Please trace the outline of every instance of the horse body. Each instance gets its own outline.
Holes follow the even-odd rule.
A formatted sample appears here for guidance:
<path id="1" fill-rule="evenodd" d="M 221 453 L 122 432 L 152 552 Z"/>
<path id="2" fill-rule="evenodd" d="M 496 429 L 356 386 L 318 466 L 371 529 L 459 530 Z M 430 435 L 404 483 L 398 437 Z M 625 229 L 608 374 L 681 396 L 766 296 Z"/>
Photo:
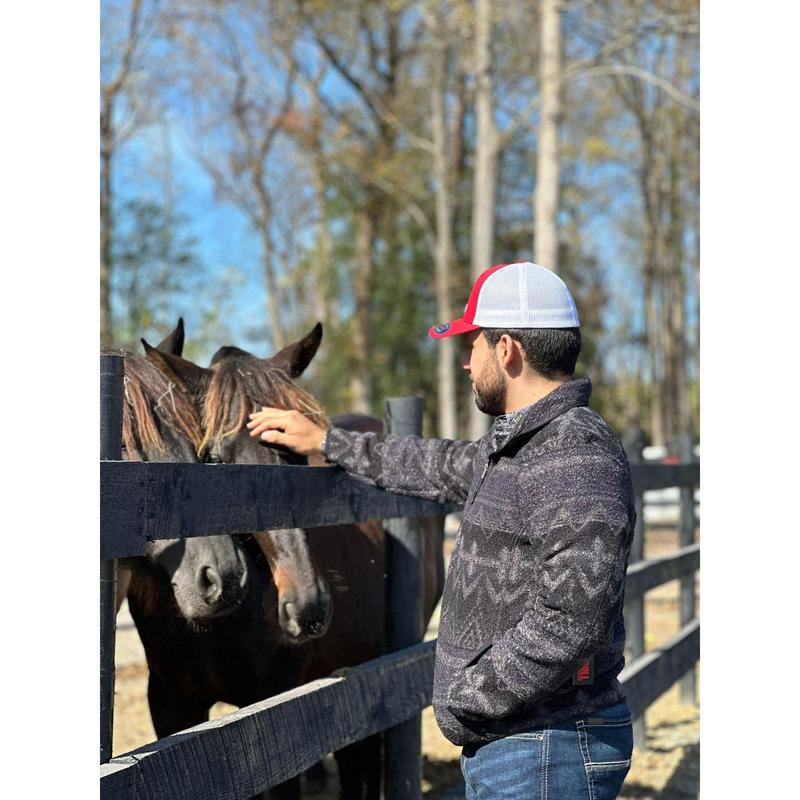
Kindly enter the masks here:
<path id="1" fill-rule="evenodd" d="M 137 622 L 151 669 L 150 707 L 159 738 L 206 719 L 209 706 L 221 700 L 241 707 L 385 653 L 385 612 L 384 533 L 381 521 L 286 531 L 266 542 L 261 534 L 247 541 L 245 548 L 250 569 L 250 590 L 239 606 L 222 619 L 191 625 L 177 619 L 174 595 L 163 589 L 149 598 L 149 619 Z M 229 463 L 299 463 L 295 455 L 250 437 L 245 427 L 249 413 L 265 404 L 299 409 L 326 426 L 330 424 L 316 401 L 293 383 L 314 356 L 321 337 L 321 325 L 270 359 L 259 359 L 233 346 L 220 349 L 206 370 L 171 353 L 146 346 L 148 357 L 193 399 L 202 417 L 203 438 L 201 448 L 214 461 Z M 376 735 L 338 751 L 342 798 L 380 797 L 380 738 Z M 425 520 L 425 620 L 429 619 L 441 594 L 444 579 L 442 556 L 442 518 Z M 299 798 L 299 779 L 293 779 L 273 790 L 270 797 Z M 383 428 L 377 420 L 356 414 L 341 425 L 371 430 Z M 145 606 L 135 591 L 131 593 L 131 610 L 140 613 Z M 309 557 L 306 564 L 292 555 L 292 541 Z"/>

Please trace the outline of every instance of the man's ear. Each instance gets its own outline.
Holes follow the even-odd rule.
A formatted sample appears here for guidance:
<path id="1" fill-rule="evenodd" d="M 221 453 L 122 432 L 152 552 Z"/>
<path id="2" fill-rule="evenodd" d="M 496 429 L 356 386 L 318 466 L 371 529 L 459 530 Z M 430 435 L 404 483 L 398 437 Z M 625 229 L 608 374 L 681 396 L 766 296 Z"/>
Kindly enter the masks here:
<path id="1" fill-rule="evenodd" d="M 524 352 L 520 344 L 507 334 L 503 334 L 500 338 L 496 347 L 496 355 L 500 364 L 507 368 L 514 360 L 519 354 L 520 362 L 520 366 L 524 361 Z"/>
<path id="2" fill-rule="evenodd" d="M 290 377 L 294 379 L 301 375 L 313 358 L 316 353 L 322 338 L 322 325 L 318 322 L 311 331 L 299 340 L 285 347 L 269 360 L 286 370 Z"/>
<path id="3" fill-rule="evenodd" d="M 194 395 L 199 396 L 203 394 L 212 374 L 211 370 L 203 368 L 190 361 L 170 352 L 165 352 L 149 345 L 143 338 L 142 341 L 147 358 L 163 373 L 177 384 L 181 385 Z"/>

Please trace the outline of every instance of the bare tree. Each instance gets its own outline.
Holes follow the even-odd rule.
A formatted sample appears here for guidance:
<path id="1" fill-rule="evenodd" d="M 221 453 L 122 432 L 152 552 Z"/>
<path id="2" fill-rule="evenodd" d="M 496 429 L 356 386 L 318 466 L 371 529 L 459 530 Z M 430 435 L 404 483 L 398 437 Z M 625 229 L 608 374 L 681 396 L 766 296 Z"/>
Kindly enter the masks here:
<path id="1" fill-rule="evenodd" d="M 496 184 L 497 180 L 498 132 L 494 116 L 494 102 L 491 46 L 493 1 L 489 0 L 475 0 L 475 33 L 474 58 L 476 130 L 473 185 L 471 274 L 473 281 L 493 263 Z M 488 429 L 488 418 L 474 406 L 470 406 L 468 434 L 471 439 L 479 439 Z"/>
<path id="2" fill-rule="evenodd" d="M 287 159 L 276 152 L 282 146 L 289 146 L 283 134 L 298 122 L 294 102 L 295 77 L 292 71 L 284 72 L 275 52 L 275 42 L 270 38 L 268 21 L 256 6 L 233 21 L 227 18 L 223 10 L 188 3 L 171 11 L 171 19 L 183 56 L 179 63 L 189 65 L 189 73 L 176 78 L 177 83 L 188 82 L 192 109 L 192 152 L 212 179 L 217 193 L 243 213 L 259 236 L 261 248 L 261 263 L 266 291 L 266 316 L 272 347 L 277 350 L 284 345 L 283 304 L 276 266 L 274 218 L 276 211 L 274 192 Z"/>
<path id="3" fill-rule="evenodd" d="M 650 434 L 654 444 L 665 444 L 690 427 L 691 415 L 687 384 L 688 356 L 685 310 L 687 257 L 684 244 L 687 233 L 685 208 L 692 195 L 692 162 L 696 159 L 697 141 L 695 119 L 698 99 L 680 87 L 689 80 L 684 45 L 696 35 L 684 27 L 692 21 L 682 14 L 676 36 L 669 35 L 671 16 L 658 20 L 666 28 L 655 42 L 646 39 L 625 49 L 628 64 L 647 64 L 647 68 L 610 71 L 617 92 L 634 119 L 639 139 L 638 181 L 643 207 L 643 273 L 646 341 L 650 360 Z M 653 76 L 653 80 L 642 80 L 642 74 Z"/>
<path id="4" fill-rule="evenodd" d="M 332 25 L 320 6 L 311 11 L 308 3 L 298 0 L 297 8 L 304 25 L 327 63 L 360 100 L 359 114 L 348 114 L 320 94 L 320 100 L 351 138 L 350 157 L 343 153 L 342 165 L 348 167 L 356 183 L 353 193 L 355 257 L 353 284 L 355 311 L 353 318 L 353 360 L 351 374 L 352 405 L 356 411 L 371 412 L 373 391 L 370 369 L 372 341 L 372 318 L 371 307 L 375 277 L 375 248 L 380 230 L 388 247 L 395 246 L 393 205 L 401 201 L 392 193 L 393 182 L 385 177 L 394 163 L 399 133 L 417 144 L 421 139 L 405 127 L 397 110 L 400 77 L 404 62 L 413 52 L 402 40 L 414 41 L 414 31 L 403 37 L 404 25 L 408 18 L 406 4 L 398 3 L 378 7 L 362 1 L 347 4 L 346 12 L 337 5 L 332 10 L 340 12 Z"/>
<path id="5" fill-rule="evenodd" d="M 496 8 L 494 0 L 476 0 L 474 12 L 474 40 L 473 63 L 476 128 L 474 154 L 471 242 L 471 276 L 474 281 L 483 271 L 495 262 L 495 213 L 497 190 L 498 156 L 530 118 L 540 102 L 538 93 L 531 93 L 525 106 L 515 112 L 509 121 L 502 129 L 497 125 L 495 102 L 497 94 L 494 79 L 495 68 L 492 44 L 496 37 L 494 33 Z M 468 430 L 469 437 L 476 440 L 488 430 L 488 418 L 471 403 Z"/>
<path id="6" fill-rule="evenodd" d="M 101 161 L 100 221 L 101 225 L 100 262 L 100 327 L 101 341 L 108 344 L 113 338 L 113 327 L 111 303 L 113 219 L 113 176 L 114 158 L 120 145 L 142 122 L 141 106 L 137 104 L 135 95 L 131 90 L 132 77 L 143 42 L 151 29 L 152 21 L 144 13 L 142 0 L 132 0 L 126 14 L 123 8 L 107 9 L 103 19 L 103 52 L 100 125 Z M 126 98 L 126 119 L 120 119 L 124 112 L 120 107 Z"/>
<path id="7" fill-rule="evenodd" d="M 541 115 L 538 132 L 537 166 L 534 199 L 534 257 L 536 262 L 552 270 L 558 270 L 558 235 L 557 222 L 561 168 L 561 159 L 559 149 L 559 131 L 562 115 L 562 62 L 560 0 L 540 0 L 541 28 L 540 77 Z"/>

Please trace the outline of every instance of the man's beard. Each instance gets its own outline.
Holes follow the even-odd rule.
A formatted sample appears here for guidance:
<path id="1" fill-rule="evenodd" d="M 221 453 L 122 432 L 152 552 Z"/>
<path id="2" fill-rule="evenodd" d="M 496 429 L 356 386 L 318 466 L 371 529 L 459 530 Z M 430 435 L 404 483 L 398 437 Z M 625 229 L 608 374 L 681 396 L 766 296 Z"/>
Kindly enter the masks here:
<path id="1" fill-rule="evenodd" d="M 491 416 L 498 416 L 505 413 L 507 386 L 496 362 L 490 361 L 483 374 L 479 384 L 477 379 L 473 381 L 473 393 L 476 405 L 481 412 Z"/>

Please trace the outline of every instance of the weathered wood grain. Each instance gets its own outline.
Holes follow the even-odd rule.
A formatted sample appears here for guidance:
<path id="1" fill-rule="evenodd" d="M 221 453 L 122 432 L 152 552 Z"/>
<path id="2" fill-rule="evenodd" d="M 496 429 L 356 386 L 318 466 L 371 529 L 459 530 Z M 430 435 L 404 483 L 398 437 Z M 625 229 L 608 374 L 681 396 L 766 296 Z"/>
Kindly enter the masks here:
<path id="1" fill-rule="evenodd" d="M 220 534 L 246 533 L 265 529 L 322 526 L 382 518 L 437 515 L 459 509 L 457 504 L 442 505 L 429 501 L 390 493 L 349 477 L 338 467 L 307 467 L 303 466 L 186 464 L 140 462 L 102 462 L 101 466 L 101 552 L 103 558 L 142 555 L 145 540 Z"/>
<path id="2" fill-rule="evenodd" d="M 304 770 L 327 753 L 402 722 L 420 713 L 431 701 L 435 642 L 425 642 L 352 668 L 342 676 L 322 679 L 163 739 L 116 758 L 101 767 L 101 800 L 153 800 L 164 798 L 174 800 L 230 800 L 249 797 Z"/>
<path id="3" fill-rule="evenodd" d="M 696 663 L 700 655 L 700 622 L 696 619 L 686 625 L 673 637 L 661 647 L 642 656 L 621 673 L 620 680 L 623 684 L 627 702 L 634 718 L 642 714 L 648 706 L 667 690 Z"/>

